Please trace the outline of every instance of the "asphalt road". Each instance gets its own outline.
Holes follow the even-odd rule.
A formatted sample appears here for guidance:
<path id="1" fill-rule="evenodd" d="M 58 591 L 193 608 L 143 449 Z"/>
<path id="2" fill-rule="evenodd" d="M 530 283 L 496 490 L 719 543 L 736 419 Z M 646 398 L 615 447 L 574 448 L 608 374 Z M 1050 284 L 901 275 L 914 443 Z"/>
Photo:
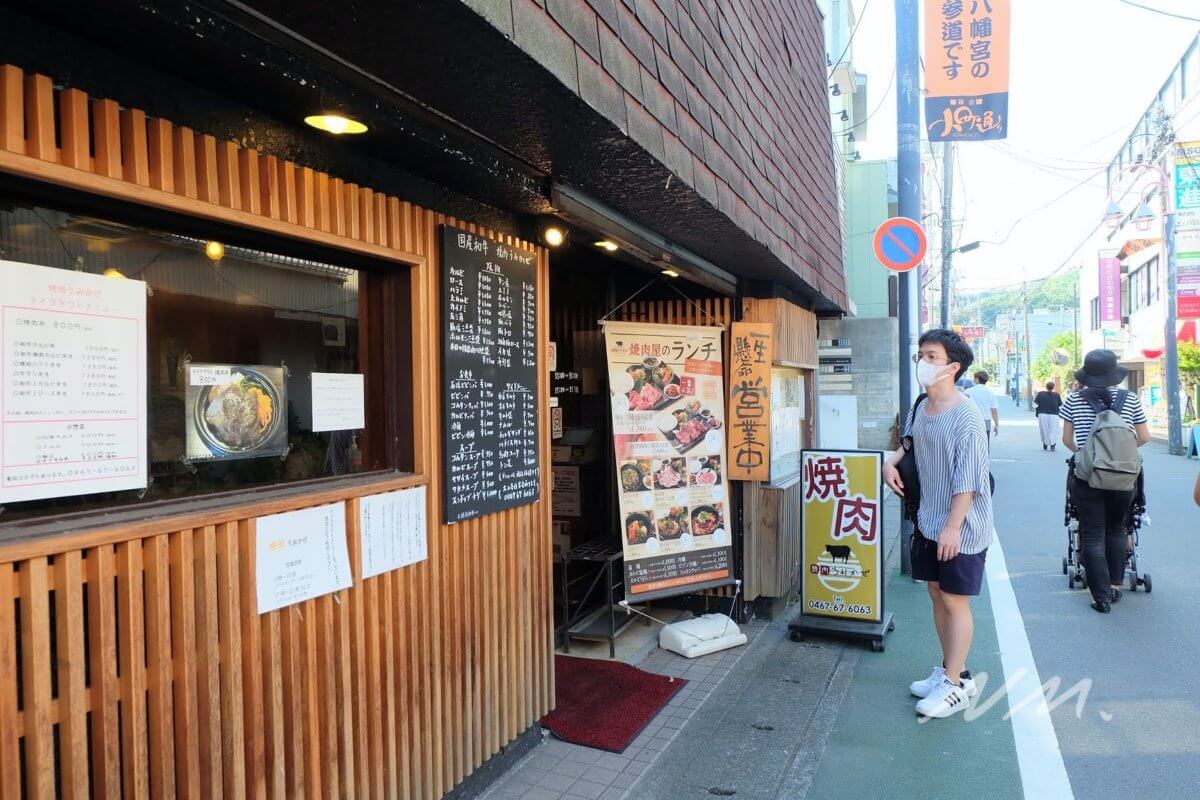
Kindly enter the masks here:
<path id="1" fill-rule="evenodd" d="M 1200 462 L 1167 455 L 1163 446 L 1152 443 L 1144 448 L 1150 526 L 1142 530 L 1139 568 L 1152 576 L 1153 594 L 1127 592 L 1109 616 L 1091 610 L 1086 589 L 1069 589 L 1060 567 L 1067 543 L 1062 510 L 1066 471 L 1064 447 L 1053 453 L 1042 452 L 1035 417 L 1001 397 L 1001 429 L 993 444 L 993 473 L 996 479 L 996 528 L 1005 548 L 1011 580 L 1043 686 L 1058 678 L 1057 696 L 1074 689 L 1078 692 L 1052 710 L 1052 718 L 1074 795 L 1078 798 L 1195 797 L 1200 789 L 1200 592 L 1200 510 L 1192 503 L 1192 488 Z"/>

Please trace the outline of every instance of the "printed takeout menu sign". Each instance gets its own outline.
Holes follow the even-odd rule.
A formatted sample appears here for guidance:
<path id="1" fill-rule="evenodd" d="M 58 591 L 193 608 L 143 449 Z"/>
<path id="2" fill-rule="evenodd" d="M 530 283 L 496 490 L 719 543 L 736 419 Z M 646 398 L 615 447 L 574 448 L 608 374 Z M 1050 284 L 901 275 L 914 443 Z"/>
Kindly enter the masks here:
<path id="1" fill-rule="evenodd" d="M 147 485 L 146 386 L 146 284 L 135 280 L 115 280 L 92 274 L 0 260 L 0 414 L 0 503 L 142 488 Z"/>
<path id="2" fill-rule="evenodd" d="M 608 322 L 605 330 L 627 595 L 629 599 L 652 599 L 732 582 L 731 547 L 725 469 L 725 418 L 721 328 Z"/>

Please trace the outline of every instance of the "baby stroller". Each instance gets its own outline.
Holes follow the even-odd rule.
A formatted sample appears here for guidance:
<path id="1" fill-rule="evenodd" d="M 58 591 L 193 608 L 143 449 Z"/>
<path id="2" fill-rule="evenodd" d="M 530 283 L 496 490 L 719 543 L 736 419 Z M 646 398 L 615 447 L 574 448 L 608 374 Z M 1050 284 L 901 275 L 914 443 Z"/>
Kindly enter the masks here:
<path id="1" fill-rule="evenodd" d="M 1136 592 L 1140 585 L 1147 594 L 1152 592 L 1151 576 L 1147 573 L 1139 574 L 1137 551 L 1140 529 L 1146 519 L 1146 499 L 1144 491 L 1144 470 L 1138 476 L 1130 509 L 1126 519 L 1127 551 L 1125 574 L 1130 591 Z M 1074 480 L 1074 458 L 1067 460 L 1068 468 L 1066 488 L 1065 514 L 1068 542 L 1067 554 L 1062 561 L 1063 574 L 1068 576 L 1068 588 L 1086 588 L 1086 576 L 1082 562 L 1082 546 L 1077 513 L 1073 503 L 1071 490 Z"/>

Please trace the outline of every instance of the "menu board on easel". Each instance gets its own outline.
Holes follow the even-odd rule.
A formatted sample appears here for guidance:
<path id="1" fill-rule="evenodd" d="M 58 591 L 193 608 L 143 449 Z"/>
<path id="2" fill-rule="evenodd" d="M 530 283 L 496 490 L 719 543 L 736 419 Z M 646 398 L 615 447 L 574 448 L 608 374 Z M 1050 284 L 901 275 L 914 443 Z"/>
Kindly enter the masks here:
<path id="1" fill-rule="evenodd" d="M 444 509 L 447 524 L 535 502 L 539 499 L 537 360 L 536 256 L 532 251 L 517 249 L 450 225 L 441 226 L 441 265 L 442 357 Z"/>

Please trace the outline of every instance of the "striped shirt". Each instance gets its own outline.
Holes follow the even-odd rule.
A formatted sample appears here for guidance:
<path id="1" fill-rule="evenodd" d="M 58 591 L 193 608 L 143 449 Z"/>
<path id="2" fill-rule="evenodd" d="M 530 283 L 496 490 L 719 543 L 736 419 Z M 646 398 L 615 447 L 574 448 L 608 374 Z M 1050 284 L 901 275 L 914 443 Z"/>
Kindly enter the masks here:
<path id="1" fill-rule="evenodd" d="M 907 434 L 912 436 L 921 487 L 918 527 L 925 539 L 936 541 L 949 516 L 953 495 L 974 492 L 974 499 L 961 528 L 960 553 L 973 554 L 986 550 L 991 542 L 994 530 L 988 454 L 988 441 L 983 419 L 976 404 L 964 398 L 955 407 L 935 415 L 927 414 L 927 400 L 918 410 Z"/>
<path id="2" fill-rule="evenodd" d="M 1065 421 L 1073 424 L 1076 448 L 1082 448 L 1090 434 L 1096 418 L 1096 413 L 1080 392 L 1071 392 L 1059 412 L 1059 416 Z M 1122 418 L 1131 431 L 1136 424 L 1147 424 L 1147 417 L 1139 398 L 1134 392 L 1128 392 L 1121 413 Z M 1109 390 L 1115 404 L 1119 389 L 1114 387 Z"/>

